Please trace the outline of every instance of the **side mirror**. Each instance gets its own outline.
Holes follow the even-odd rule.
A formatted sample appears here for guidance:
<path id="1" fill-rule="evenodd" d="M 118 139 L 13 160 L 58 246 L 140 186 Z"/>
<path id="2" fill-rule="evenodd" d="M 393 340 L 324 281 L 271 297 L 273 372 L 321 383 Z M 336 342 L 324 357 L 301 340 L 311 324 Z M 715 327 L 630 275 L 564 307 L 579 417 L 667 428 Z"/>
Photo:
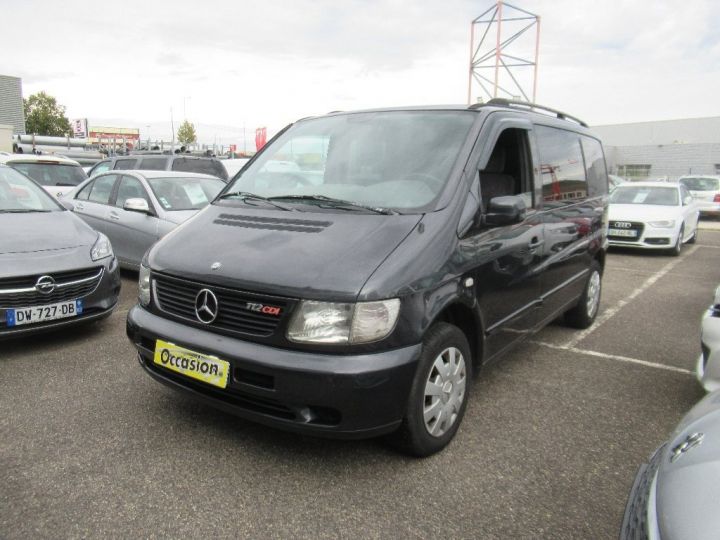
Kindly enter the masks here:
<path id="1" fill-rule="evenodd" d="M 488 203 L 487 210 L 484 217 L 484 224 L 492 226 L 497 226 L 508 225 L 522 222 L 525 219 L 527 207 L 524 199 L 521 195 L 513 195 L 511 196 L 504 196 L 492 198 Z"/>
<path id="2" fill-rule="evenodd" d="M 126 200 L 123 206 L 124 210 L 142 213 L 151 214 L 149 206 L 146 200 L 141 198 L 131 198 Z"/>

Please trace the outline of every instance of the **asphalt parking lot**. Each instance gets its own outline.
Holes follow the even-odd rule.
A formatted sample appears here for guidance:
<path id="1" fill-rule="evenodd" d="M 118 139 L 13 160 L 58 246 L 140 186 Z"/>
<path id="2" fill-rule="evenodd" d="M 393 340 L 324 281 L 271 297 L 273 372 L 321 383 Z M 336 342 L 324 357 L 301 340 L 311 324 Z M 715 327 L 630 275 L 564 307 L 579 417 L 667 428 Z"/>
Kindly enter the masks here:
<path id="1" fill-rule="evenodd" d="M 581 333 L 553 324 L 482 373 L 474 385 L 464 423 L 454 443 L 441 453 L 422 461 L 398 455 L 379 441 L 341 442 L 302 437 L 256 425 L 201 405 L 152 381 L 139 367 L 124 332 L 125 315 L 136 299 L 135 275 L 124 275 L 121 307 L 107 320 L 87 328 L 0 344 L 0 538 L 115 537 L 287 537 L 504 538 L 512 537 L 617 538 L 626 499 L 638 466 L 669 433 L 682 416 L 703 394 L 692 373 L 699 350 L 699 319 L 720 280 L 720 231 L 702 230 L 696 245 L 686 247 L 681 257 L 614 251 L 608 257 L 601 311 L 594 327 Z"/>

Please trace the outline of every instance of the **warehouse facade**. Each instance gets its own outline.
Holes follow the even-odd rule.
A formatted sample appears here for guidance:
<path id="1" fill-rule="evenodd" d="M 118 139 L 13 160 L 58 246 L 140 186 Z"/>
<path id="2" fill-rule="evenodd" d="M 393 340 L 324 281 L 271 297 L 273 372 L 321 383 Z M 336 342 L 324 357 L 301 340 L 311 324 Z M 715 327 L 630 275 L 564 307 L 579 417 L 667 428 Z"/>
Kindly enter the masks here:
<path id="1" fill-rule="evenodd" d="M 15 134 L 25 134 L 25 123 L 22 92 L 22 83 L 21 78 L 3 75 L 0 75 L 0 125 L 11 125 Z"/>
<path id="2" fill-rule="evenodd" d="M 620 176 L 635 179 L 666 177 L 673 179 L 688 174 L 720 175 L 720 117 L 698 118 L 597 126 L 592 129 L 601 139 L 605 148 L 609 171 Z"/>

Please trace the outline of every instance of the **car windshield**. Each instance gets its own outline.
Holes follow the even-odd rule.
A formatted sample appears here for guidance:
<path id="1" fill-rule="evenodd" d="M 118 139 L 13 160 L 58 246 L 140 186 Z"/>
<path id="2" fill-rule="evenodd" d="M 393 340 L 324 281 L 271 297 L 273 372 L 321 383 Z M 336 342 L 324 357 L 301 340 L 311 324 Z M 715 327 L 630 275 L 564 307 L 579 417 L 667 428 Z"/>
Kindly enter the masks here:
<path id="1" fill-rule="evenodd" d="M 208 205 L 226 185 L 222 180 L 214 178 L 188 177 L 168 177 L 164 178 L 147 178 L 153 192 L 165 211 L 198 210 Z"/>
<path id="2" fill-rule="evenodd" d="M 683 178 L 679 181 L 692 191 L 720 191 L 720 180 L 715 178 L 690 177 L 686 178 Z"/>
<path id="3" fill-rule="evenodd" d="M 653 205 L 676 206 L 679 204 L 678 188 L 672 187 L 638 186 L 629 186 L 624 184 L 615 188 L 609 198 L 609 203 L 622 204 L 636 204 Z"/>
<path id="4" fill-rule="evenodd" d="M 348 114 L 301 121 L 284 133 L 257 157 L 226 190 L 226 199 L 234 192 L 280 198 L 289 197 L 283 204 L 314 204 L 327 207 L 332 199 L 364 207 L 397 209 L 406 212 L 419 211 L 431 203 L 441 192 L 476 116 L 468 111 L 393 111 Z"/>
<path id="5" fill-rule="evenodd" d="M 227 172 L 219 160 L 211 159 L 198 159 L 179 157 L 172 161 L 172 170 L 175 171 L 200 173 L 201 174 L 208 174 L 226 180 L 228 177 Z"/>
<path id="6" fill-rule="evenodd" d="M 16 212 L 20 213 L 25 212 L 37 212 L 62 211 L 62 209 L 47 193 L 28 178 L 12 168 L 0 166 L 0 213 Z"/>
<path id="7" fill-rule="evenodd" d="M 9 165 L 30 177 L 43 186 L 76 186 L 83 182 L 88 176 L 79 165 L 43 162 L 12 162 L 7 165 Z"/>

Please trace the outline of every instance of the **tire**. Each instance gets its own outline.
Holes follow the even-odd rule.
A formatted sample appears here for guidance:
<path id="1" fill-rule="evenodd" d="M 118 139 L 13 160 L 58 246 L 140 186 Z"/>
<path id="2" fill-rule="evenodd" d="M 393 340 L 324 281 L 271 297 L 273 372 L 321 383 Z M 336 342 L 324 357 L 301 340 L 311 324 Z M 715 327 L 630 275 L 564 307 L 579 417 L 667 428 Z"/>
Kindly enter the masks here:
<path id="1" fill-rule="evenodd" d="M 433 325 L 427 332 L 423 341 L 422 351 L 407 403 L 405 416 L 399 429 L 390 436 L 390 442 L 399 450 L 418 457 L 430 456 L 446 447 L 454 437 L 461 423 L 468 401 L 471 379 L 472 361 L 470 349 L 466 336 L 456 326 L 441 322 Z M 454 353 L 455 373 L 447 367 L 453 365 L 452 353 Z"/>
<path id="2" fill-rule="evenodd" d="M 681 254 L 683 243 L 684 228 L 684 224 L 681 226 L 675 246 L 669 250 L 669 254 L 673 256 L 678 256 Z"/>
<path id="3" fill-rule="evenodd" d="M 586 329 L 592 325 L 598 313 L 602 289 L 602 273 L 600 265 L 597 261 L 593 261 L 590 268 L 590 272 L 583 292 L 577 304 L 565 313 L 565 322 L 568 326 L 579 329 Z"/>

